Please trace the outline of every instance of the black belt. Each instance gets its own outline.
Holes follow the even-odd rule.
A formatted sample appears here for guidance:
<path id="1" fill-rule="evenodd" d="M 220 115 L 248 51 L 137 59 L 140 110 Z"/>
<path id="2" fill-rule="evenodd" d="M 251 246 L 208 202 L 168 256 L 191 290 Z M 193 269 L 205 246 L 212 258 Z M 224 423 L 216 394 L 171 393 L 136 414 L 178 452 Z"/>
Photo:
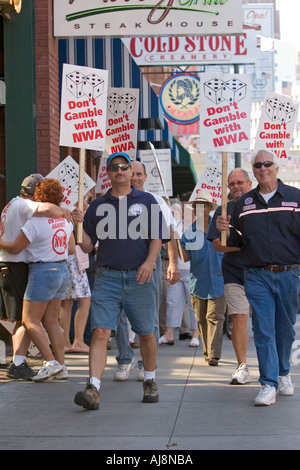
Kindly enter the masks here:
<path id="1" fill-rule="evenodd" d="M 291 270 L 299 267 L 299 265 L 295 265 L 297 264 L 293 265 L 282 266 L 278 265 L 270 265 L 261 267 L 261 269 L 262 269 L 274 272 L 278 272 L 289 271 Z"/>
<path id="2" fill-rule="evenodd" d="M 113 268 L 107 265 L 105 266 L 100 266 L 106 269 L 111 270 L 123 272 L 127 272 L 136 271 L 140 268 L 123 269 L 119 269 Z"/>

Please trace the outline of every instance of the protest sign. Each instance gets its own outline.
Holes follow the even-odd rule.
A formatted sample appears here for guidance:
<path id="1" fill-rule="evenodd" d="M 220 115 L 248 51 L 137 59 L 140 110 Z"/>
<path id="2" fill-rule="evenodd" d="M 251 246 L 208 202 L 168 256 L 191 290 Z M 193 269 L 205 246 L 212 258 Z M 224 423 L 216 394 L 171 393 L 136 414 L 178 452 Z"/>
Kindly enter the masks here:
<path id="1" fill-rule="evenodd" d="M 224 152 L 245 152 L 250 150 L 250 76 L 246 75 L 230 74 L 221 74 L 203 73 L 201 77 L 200 102 L 200 147 L 201 151 L 209 151 L 216 150 Z"/>
<path id="2" fill-rule="evenodd" d="M 60 138 L 60 145 L 79 148 L 79 174 L 78 197 L 78 205 L 79 209 L 83 210 L 83 180 L 85 161 L 85 149 L 90 149 L 104 152 L 105 145 L 106 108 L 107 102 L 108 71 L 69 64 L 63 64 L 61 111 Z M 77 240 L 80 244 L 82 240 L 82 222 L 77 227 Z"/>
<path id="3" fill-rule="evenodd" d="M 222 172 L 221 168 L 209 166 L 207 166 L 201 174 L 195 187 L 190 198 L 190 201 L 194 200 L 197 195 L 199 191 L 206 191 L 210 193 L 212 197 L 213 202 L 221 206 L 222 192 Z"/>
<path id="4" fill-rule="evenodd" d="M 250 150 L 250 113 L 251 109 L 250 90 L 250 75 L 204 73 L 201 77 L 200 105 L 201 107 L 200 118 L 200 149 L 210 151 L 217 150 L 222 152 L 222 215 L 226 215 L 227 196 L 225 190 L 227 182 L 228 152 L 245 152 Z M 221 243 L 224 247 L 226 243 L 225 232 L 221 233 Z"/>
<path id="5" fill-rule="evenodd" d="M 272 92 L 266 92 L 260 120 L 256 137 L 254 151 L 256 152 L 262 149 L 273 152 L 281 159 L 287 158 L 292 142 L 294 127 L 297 120 L 299 103 L 286 96 L 279 95 Z"/>
<path id="6" fill-rule="evenodd" d="M 108 154 L 119 152 L 126 152 L 132 160 L 136 160 L 138 121 L 139 97 L 139 89 L 125 88 L 111 88 L 108 90 L 107 105 L 107 115 L 106 134 L 105 147 Z"/>
<path id="7" fill-rule="evenodd" d="M 79 166 L 74 159 L 70 156 L 68 156 L 55 168 L 45 177 L 58 179 L 63 187 L 64 191 L 64 199 L 62 203 L 61 202 L 61 207 L 67 208 L 71 210 L 74 206 L 74 205 L 78 200 L 79 174 Z M 95 182 L 91 179 L 87 173 L 84 173 L 83 186 L 83 194 L 85 194 L 89 191 L 95 186 Z"/>
<path id="8" fill-rule="evenodd" d="M 168 197 L 172 196 L 173 191 L 172 182 L 171 159 L 171 149 L 156 149 L 156 154 L 159 164 L 162 177 L 163 177 L 165 188 L 163 187 L 158 169 L 155 160 L 152 150 L 147 150 L 139 151 L 140 161 L 145 165 L 146 169 L 147 177 L 146 181 L 144 185 L 144 189 L 153 193 L 160 196 L 165 196 L 166 192 Z"/>
<path id="9" fill-rule="evenodd" d="M 107 93 L 108 71 L 68 64 L 63 64 L 61 111 L 60 145 L 63 146 L 97 150 L 102 152 L 105 148 L 106 107 L 107 105 Z"/>
<path id="10" fill-rule="evenodd" d="M 102 157 L 100 160 L 99 170 L 97 179 L 96 184 L 96 186 L 95 190 L 96 194 L 103 194 L 107 192 L 107 191 L 111 186 L 111 181 L 107 174 L 106 169 L 107 168 L 106 163 L 107 159 Z"/>

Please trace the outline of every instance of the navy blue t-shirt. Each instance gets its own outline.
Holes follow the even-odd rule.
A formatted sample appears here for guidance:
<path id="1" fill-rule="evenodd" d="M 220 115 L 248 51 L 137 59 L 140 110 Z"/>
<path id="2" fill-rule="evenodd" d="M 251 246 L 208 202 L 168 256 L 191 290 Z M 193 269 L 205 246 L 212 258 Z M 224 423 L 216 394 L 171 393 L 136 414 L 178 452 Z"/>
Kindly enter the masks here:
<path id="1" fill-rule="evenodd" d="M 103 196 L 92 201 L 85 215 L 83 226 L 94 247 L 99 240 L 96 263 L 98 267 L 104 266 L 108 266 L 113 269 L 124 270 L 139 268 L 148 256 L 149 245 L 152 240 L 157 239 L 162 239 L 162 243 L 170 241 L 169 229 L 162 215 L 159 204 L 151 193 L 140 191 L 133 187 L 130 194 L 120 199 L 112 196 L 110 190 Z"/>
<path id="2" fill-rule="evenodd" d="M 239 251 L 234 252 L 230 252 L 224 253 L 222 264 L 222 271 L 225 284 L 232 283 L 244 285 L 244 270 L 241 264 L 240 259 Z M 217 230 L 216 225 L 216 221 L 217 217 L 221 215 L 222 209 L 220 205 L 216 210 L 214 214 L 213 218 L 208 231 L 207 238 L 212 241 L 212 240 L 217 238 L 221 238 L 221 233 Z M 227 215 L 232 215 L 234 211 L 235 205 L 235 201 L 229 201 L 227 205 Z"/>

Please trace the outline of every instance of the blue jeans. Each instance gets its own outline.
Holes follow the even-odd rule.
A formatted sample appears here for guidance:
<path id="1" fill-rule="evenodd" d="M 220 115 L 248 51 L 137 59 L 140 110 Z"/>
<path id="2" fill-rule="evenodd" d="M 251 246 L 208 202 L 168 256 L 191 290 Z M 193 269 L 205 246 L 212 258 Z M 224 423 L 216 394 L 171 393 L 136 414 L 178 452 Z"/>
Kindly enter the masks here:
<path id="1" fill-rule="evenodd" d="M 134 351 L 131 346 L 129 340 L 129 333 L 128 329 L 127 316 L 123 310 L 118 324 L 118 325 L 115 337 L 119 353 L 116 358 L 116 360 L 119 365 L 124 364 L 129 364 L 135 356 Z"/>
<path id="2" fill-rule="evenodd" d="M 101 328 L 113 330 L 117 330 L 117 326 L 123 309 L 124 310 L 131 324 L 133 331 L 139 335 L 147 335 L 153 332 L 155 320 L 155 285 L 153 279 L 148 283 L 139 284 L 136 278 L 137 271 L 126 271 L 112 270 L 102 267 L 97 269 L 91 297 L 91 316 L 92 330 L 96 328 Z"/>
<path id="3" fill-rule="evenodd" d="M 252 319 L 254 335 L 254 340 L 257 352 L 260 376 L 259 380 L 262 385 L 265 384 L 278 388 L 278 375 L 283 376 L 287 375 L 290 370 L 290 355 L 295 336 L 294 326 L 298 309 L 300 281 L 299 280 L 300 269 L 296 268 L 289 271 L 285 271 L 277 273 L 257 268 L 247 268 L 245 271 L 245 291 L 252 308 Z"/>
<path id="4" fill-rule="evenodd" d="M 59 262 L 38 262 L 29 264 L 29 271 L 28 282 L 24 296 L 25 300 L 40 302 L 47 302 L 55 298 L 62 298 L 68 286 L 69 278 L 69 273 L 66 260 Z"/>
<path id="5" fill-rule="evenodd" d="M 127 318 L 123 311 L 118 324 L 118 325 L 115 337 L 119 353 L 116 359 L 119 364 L 127 364 L 131 362 L 134 356 L 134 352 L 130 345 L 129 340 L 129 335 L 128 331 Z M 155 297 L 155 319 L 154 334 L 158 346 L 159 334 L 159 308 L 161 300 L 162 294 L 162 263 L 160 255 L 159 255 L 156 261 L 156 266 L 152 276 L 155 283 L 156 288 Z"/>

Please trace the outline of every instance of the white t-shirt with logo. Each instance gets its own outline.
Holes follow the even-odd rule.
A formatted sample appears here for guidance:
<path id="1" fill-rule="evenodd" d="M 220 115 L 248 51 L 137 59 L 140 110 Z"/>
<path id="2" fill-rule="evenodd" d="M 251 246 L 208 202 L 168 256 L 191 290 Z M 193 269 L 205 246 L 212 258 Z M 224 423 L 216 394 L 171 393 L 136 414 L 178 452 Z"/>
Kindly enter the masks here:
<path id="1" fill-rule="evenodd" d="M 28 220 L 22 229 L 30 243 L 26 249 L 27 253 L 28 262 L 52 262 L 66 260 L 68 256 L 68 243 L 73 230 L 73 224 L 62 217 L 58 218 L 38 217 L 34 217 Z"/>
<path id="2" fill-rule="evenodd" d="M 42 203 L 26 199 L 18 196 L 10 201 L 5 207 L 1 213 L 0 230 L 0 237 L 3 241 L 12 242 L 16 239 L 27 220 L 31 218 L 38 207 Z M 22 251 L 18 254 L 11 254 L 4 250 L 0 250 L 0 261 L 5 262 L 28 262 L 26 249 Z"/>

